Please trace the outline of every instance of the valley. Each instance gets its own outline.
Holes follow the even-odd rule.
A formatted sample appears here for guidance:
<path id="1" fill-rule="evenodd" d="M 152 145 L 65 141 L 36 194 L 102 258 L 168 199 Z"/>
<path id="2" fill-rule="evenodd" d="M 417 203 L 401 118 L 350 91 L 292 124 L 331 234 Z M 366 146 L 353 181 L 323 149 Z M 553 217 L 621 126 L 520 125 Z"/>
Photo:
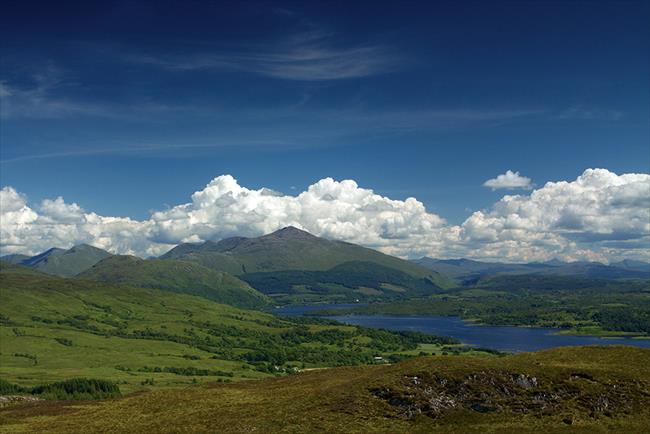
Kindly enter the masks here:
<path id="1" fill-rule="evenodd" d="M 334 1 L 22 0 L 1 2 L 0 25 L 0 434 L 650 434 L 650 0 Z"/>
<path id="2" fill-rule="evenodd" d="M 642 346 L 650 340 L 599 342 L 598 338 L 547 336 L 546 329 L 517 327 L 545 327 L 561 333 L 609 337 L 648 338 L 650 287 L 638 266 L 629 275 L 615 267 L 600 266 L 601 278 L 588 277 L 592 271 L 573 273 L 512 273 L 512 265 L 480 271 L 470 283 L 457 268 L 449 278 L 442 271 L 350 244 L 322 239 L 291 227 L 257 238 L 235 238 L 199 244 L 182 244 L 156 259 L 113 254 L 88 246 L 49 250 L 35 257 L 11 256 L 0 262 L 0 394 L 9 397 L 0 410 L 0 430 L 68 432 L 71 423 L 87 432 L 104 432 L 106 425 L 140 413 L 142 425 L 130 424 L 128 431 L 136 432 L 159 423 L 198 432 L 208 428 L 222 431 L 261 430 L 340 430 L 352 423 L 350 432 L 430 432 L 451 430 L 460 423 L 464 432 L 483 429 L 486 423 L 495 429 L 537 430 L 543 423 L 560 428 L 569 424 L 591 429 L 598 426 L 635 427 L 643 404 L 650 394 L 645 383 L 629 383 L 630 378 L 641 380 L 643 368 L 615 366 L 626 357 L 647 358 L 650 350 L 623 346 L 561 348 L 514 355 L 502 353 L 536 350 L 564 345 L 633 343 Z M 183 413 L 166 412 L 173 420 L 149 419 L 154 401 L 166 408 L 176 402 L 197 402 L 196 411 L 213 410 L 198 426 Z M 596 374 L 592 364 L 574 373 L 587 353 L 609 364 Z M 229 420 L 253 402 L 267 416 Z M 298 395 L 303 414 L 292 422 L 286 415 L 293 402 L 289 397 Z M 616 384 L 632 395 L 628 400 L 609 393 L 603 384 Z M 539 388 L 519 385 L 519 377 L 541 379 Z M 102 401 L 73 407 L 60 400 Z M 303 407 L 311 402 L 323 411 L 318 416 Z M 463 327 L 480 330 L 485 338 L 468 335 Z M 459 317 L 487 327 L 467 326 Z M 442 374 L 454 387 L 438 384 Z M 212 407 L 215 401 L 228 403 L 217 411 Z M 592 396 L 575 403 L 577 395 Z M 471 263 L 469 273 L 476 273 L 476 263 Z M 565 365 L 572 359 L 572 373 Z"/>

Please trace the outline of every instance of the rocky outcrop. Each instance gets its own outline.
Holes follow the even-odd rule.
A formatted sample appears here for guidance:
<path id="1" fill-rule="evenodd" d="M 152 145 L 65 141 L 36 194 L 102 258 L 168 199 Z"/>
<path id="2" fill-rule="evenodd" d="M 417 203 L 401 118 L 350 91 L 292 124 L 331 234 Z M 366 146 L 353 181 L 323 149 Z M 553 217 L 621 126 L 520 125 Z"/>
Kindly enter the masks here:
<path id="1" fill-rule="evenodd" d="M 638 382 L 610 381 L 603 383 L 596 381 L 591 375 L 582 373 L 569 373 L 563 378 L 543 379 L 537 376 L 519 372 L 489 371 L 480 371 L 466 376 L 462 379 L 442 376 L 435 374 L 406 375 L 397 387 L 372 389 L 371 393 L 388 404 L 395 416 L 408 419 L 421 415 L 437 418 L 454 411 L 464 410 L 481 413 L 502 412 L 539 415 L 570 414 L 563 419 L 566 424 L 573 424 L 576 418 L 588 418 L 611 417 L 620 413 L 631 413 L 649 399 L 648 385 Z"/>
<path id="2" fill-rule="evenodd" d="M 0 395 L 0 408 L 15 404 L 34 402 L 39 401 L 43 399 L 29 395 Z"/>

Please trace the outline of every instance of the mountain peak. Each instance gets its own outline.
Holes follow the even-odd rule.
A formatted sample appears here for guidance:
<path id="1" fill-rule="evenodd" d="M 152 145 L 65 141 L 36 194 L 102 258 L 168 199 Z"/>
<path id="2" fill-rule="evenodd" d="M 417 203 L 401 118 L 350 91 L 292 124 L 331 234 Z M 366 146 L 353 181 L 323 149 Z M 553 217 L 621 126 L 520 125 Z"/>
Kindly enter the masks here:
<path id="1" fill-rule="evenodd" d="M 33 266 L 47 260 L 50 257 L 54 256 L 59 255 L 65 252 L 65 250 L 57 247 L 53 247 L 41 253 L 29 258 L 24 260 L 21 264 L 28 266 Z"/>
<path id="2" fill-rule="evenodd" d="M 317 237 L 306 231 L 297 228 L 293 226 L 287 226 L 272 233 L 268 235 L 271 236 L 285 239 L 290 238 L 317 238 Z"/>
<path id="3" fill-rule="evenodd" d="M 84 243 L 82 243 L 74 246 L 68 250 L 67 249 L 66 253 L 85 252 L 87 251 L 92 252 L 98 252 L 109 253 L 104 250 L 100 248 Z"/>

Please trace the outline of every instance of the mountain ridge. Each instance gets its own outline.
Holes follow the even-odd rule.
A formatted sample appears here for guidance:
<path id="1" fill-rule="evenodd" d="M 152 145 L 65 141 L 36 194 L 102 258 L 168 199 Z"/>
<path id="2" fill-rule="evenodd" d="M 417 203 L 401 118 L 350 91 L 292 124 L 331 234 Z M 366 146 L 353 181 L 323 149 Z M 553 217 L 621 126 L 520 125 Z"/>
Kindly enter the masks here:
<path id="1" fill-rule="evenodd" d="M 22 265 L 45 273 L 62 277 L 71 277 L 87 269 L 101 260 L 112 255 L 112 254 L 102 249 L 86 244 L 78 244 L 66 250 L 58 247 L 53 247 L 36 255 L 29 257 L 25 255 L 11 255 L 3 256 L 1 259 L 11 263 Z"/>
<path id="2" fill-rule="evenodd" d="M 106 258 L 76 276 L 78 278 L 113 284 L 126 285 L 144 288 L 153 288 L 178 293 L 200 296 L 219 303 L 227 304 L 241 308 L 260 308 L 269 305 L 269 299 L 258 291 L 250 287 L 247 283 L 228 273 L 209 269 L 197 263 L 187 261 L 152 259 L 142 259 L 134 256 L 124 255 L 115 255 Z"/>
<path id="3" fill-rule="evenodd" d="M 650 263 L 629 260 L 612 263 L 608 265 L 598 262 L 577 261 L 573 262 L 563 262 L 556 259 L 545 262 L 515 263 L 495 262 L 483 262 L 465 258 L 451 259 L 440 259 L 425 257 L 412 261 L 427 268 L 444 274 L 462 284 L 471 284 L 484 277 L 492 275 L 514 275 L 523 274 L 569 276 L 576 276 L 590 278 L 613 279 L 638 278 L 646 279 L 650 277 Z"/>
<path id="4" fill-rule="evenodd" d="M 245 266 L 246 270 L 238 273 L 294 270 L 305 270 L 324 271 L 342 263 L 354 260 L 363 260 L 359 256 L 371 256 L 370 261 L 393 267 L 419 277 L 430 276 L 431 272 L 409 261 L 385 254 L 378 251 L 355 244 L 337 240 L 321 238 L 292 226 L 288 226 L 271 233 L 256 237 L 230 237 L 217 242 L 211 241 L 195 244 L 185 243 L 175 247 L 158 258 L 163 259 L 179 259 L 185 257 L 196 261 L 198 255 L 208 253 L 225 258 L 238 258 L 235 260 Z M 256 257 L 273 249 L 273 257 Z"/>

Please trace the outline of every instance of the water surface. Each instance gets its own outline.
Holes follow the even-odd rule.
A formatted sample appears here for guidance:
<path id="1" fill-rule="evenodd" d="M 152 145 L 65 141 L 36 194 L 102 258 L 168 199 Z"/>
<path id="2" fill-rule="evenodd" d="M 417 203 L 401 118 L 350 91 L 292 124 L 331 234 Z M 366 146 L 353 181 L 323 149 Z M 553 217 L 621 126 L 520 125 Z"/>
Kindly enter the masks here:
<path id="1" fill-rule="evenodd" d="M 397 331 L 415 331 L 442 336 L 453 337 L 468 345 L 511 352 L 534 351 L 562 346 L 597 345 L 631 345 L 650 349 L 650 340 L 646 340 L 626 338 L 601 338 L 593 336 L 582 336 L 560 335 L 556 334 L 560 329 L 534 327 L 480 326 L 464 321 L 457 317 L 431 316 L 354 315 L 334 315 L 327 318 L 349 324 L 375 328 L 380 328 Z M 359 306 L 359 304 L 336 305 L 321 304 L 304 306 L 288 306 L 275 309 L 273 313 L 282 315 L 297 316 L 316 310 L 327 309 L 345 309 Z"/>

